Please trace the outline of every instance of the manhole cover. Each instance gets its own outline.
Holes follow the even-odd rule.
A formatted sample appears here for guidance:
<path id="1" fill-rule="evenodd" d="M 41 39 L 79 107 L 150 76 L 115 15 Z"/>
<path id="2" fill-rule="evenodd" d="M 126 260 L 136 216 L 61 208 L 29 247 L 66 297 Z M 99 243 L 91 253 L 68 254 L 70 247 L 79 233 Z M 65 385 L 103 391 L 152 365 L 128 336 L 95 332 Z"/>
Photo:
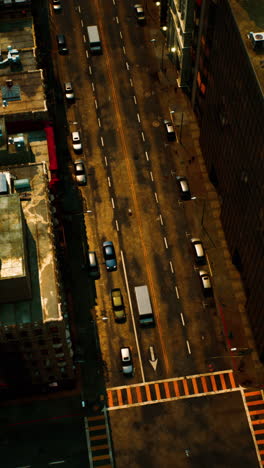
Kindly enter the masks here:
<path id="1" fill-rule="evenodd" d="M 160 126 L 160 122 L 158 120 L 154 120 L 152 124 L 154 128 L 155 127 L 159 127 Z"/>

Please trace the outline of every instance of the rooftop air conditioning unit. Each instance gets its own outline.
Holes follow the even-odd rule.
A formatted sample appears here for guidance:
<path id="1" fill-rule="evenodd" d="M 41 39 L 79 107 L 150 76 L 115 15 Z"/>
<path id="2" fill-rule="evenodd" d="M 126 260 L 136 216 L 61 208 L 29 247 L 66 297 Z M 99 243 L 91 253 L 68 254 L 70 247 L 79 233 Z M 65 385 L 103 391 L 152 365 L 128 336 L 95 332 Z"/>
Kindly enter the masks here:
<path id="1" fill-rule="evenodd" d="M 250 37 L 254 49 L 259 49 L 264 48 L 264 32 L 260 32 L 254 33 L 255 32 L 250 32 L 249 35 L 249 39 Z"/>

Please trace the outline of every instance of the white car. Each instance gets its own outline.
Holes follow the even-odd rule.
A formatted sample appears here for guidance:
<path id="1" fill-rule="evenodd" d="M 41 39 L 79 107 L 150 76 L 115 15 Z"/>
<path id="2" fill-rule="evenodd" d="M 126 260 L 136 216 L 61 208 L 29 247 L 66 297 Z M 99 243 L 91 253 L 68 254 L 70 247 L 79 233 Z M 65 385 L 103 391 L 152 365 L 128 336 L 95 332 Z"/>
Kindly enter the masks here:
<path id="1" fill-rule="evenodd" d="M 199 270 L 199 274 L 202 286 L 202 288 L 204 296 L 209 297 L 207 296 L 212 296 L 212 286 L 210 277 L 208 273 L 204 270 Z"/>
<path id="2" fill-rule="evenodd" d="M 176 139 L 176 134 L 174 128 L 174 127 L 171 121 L 165 120 L 164 121 L 164 122 L 167 138 L 170 141 L 175 141 Z"/>
<path id="3" fill-rule="evenodd" d="M 79 159 L 74 162 L 74 167 L 76 180 L 78 185 L 86 185 L 87 183 L 87 181 L 85 167 L 83 160 Z"/>
<path id="4" fill-rule="evenodd" d="M 67 101 L 72 101 L 76 98 L 75 97 L 73 89 L 72 84 L 71 82 L 67 82 L 65 83 L 64 84 L 64 88 L 65 96 Z"/>
<path id="5" fill-rule="evenodd" d="M 134 373 L 134 369 L 132 361 L 131 351 L 129 347 L 122 347 L 120 350 L 121 359 L 122 367 L 122 371 L 125 376 L 132 376 Z"/>
<path id="6" fill-rule="evenodd" d="M 72 135 L 72 142 L 73 148 L 75 152 L 81 152 L 82 150 L 82 145 L 80 135 L 81 134 L 77 131 L 73 132 L 72 131 L 71 137 Z"/>
<path id="7" fill-rule="evenodd" d="M 136 12 L 137 20 L 138 23 L 143 25 L 146 24 L 146 20 L 144 10 L 142 5 L 140 4 L 135 4 L 134 7 Z"/>
<path id="8" fill-rule="evenodd" d="M 52 0 L 53 8 L 55 11 L 59 11 L 63 8 L 62 7 L 60 0 Z"/>
<path id="9" fill-rule="evenodd" d="M 204 265 L 206 262 L 206 260 L 204 248 L 201 240 L 197 238 L 191 238 L 191 244 L 192 244 L 195 261 L 198 265 Z"/>

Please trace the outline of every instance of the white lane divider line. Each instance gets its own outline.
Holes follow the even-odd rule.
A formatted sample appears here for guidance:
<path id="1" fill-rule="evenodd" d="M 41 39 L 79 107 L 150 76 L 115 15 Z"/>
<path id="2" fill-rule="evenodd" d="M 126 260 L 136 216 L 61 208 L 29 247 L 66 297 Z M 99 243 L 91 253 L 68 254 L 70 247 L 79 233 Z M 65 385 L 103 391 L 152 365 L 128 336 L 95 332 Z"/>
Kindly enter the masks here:
<path id="1" fill-rule="evenodd" d="M 170 264 L 171 273 L 173 274 L 174 272 L 174 270 L 172 262 L 170 260 L 169 264 Z"/>
<path id="2" fill-rule="evenodd" d="M 191 352 L 190 345 L 188 340 L 186 340 L 187 350 L 188 348 L 188 353 L 191 354 Z"/>
<path id="3" fill-rule="evenodd" d="M 177 298 L 178 299 L 179 299 L 179 295 L 178 288 L 179 287 L 175 286 L 175 290 Z"/>
<path id="4" fill-rule="evenodd" d="M 166 237 L 162 238 L 164 239 L 164 243 L 167 250 L 168 249 L 168 245 Z"/>
<path id="5" fill-rule="evenodd" d="M 119 225 L 117 220 L 115 220 L 116 226 L 117 231 L 119 232 Z"/>
<path id="6" fill-rule="evenodd" d="M 155 195 L 156 203 L 159 203 L 158 197 L 156 192 L 153 194 Z"/>
<path id="7" fill-rule="evenodd" d="M 164 225 L 162 216 L 160 213 L 159 218 L 160 216 L 160 224 L 163 226 Z"/>
<path id="8" fill-rule="evenodd" d="M 111 197 L 111 201 L 113 209 L 115 209 L 115 205 L 113 197 Z"/>
<path id="9" fill-rule="evenodd" d="M 185 323 L 183 314 L 181 312 L 181 317 L 182 325 L 185 326 Z"/>

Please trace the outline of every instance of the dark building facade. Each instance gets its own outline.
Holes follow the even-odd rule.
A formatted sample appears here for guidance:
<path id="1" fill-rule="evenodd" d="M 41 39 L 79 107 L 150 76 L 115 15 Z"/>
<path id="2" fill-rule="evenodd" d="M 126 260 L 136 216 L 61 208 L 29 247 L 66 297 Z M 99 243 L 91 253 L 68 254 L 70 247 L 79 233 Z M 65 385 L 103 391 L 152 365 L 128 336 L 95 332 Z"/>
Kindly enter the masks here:
<path id="1" fill-rule="evenodd" d="M 263 128 L 264 116 L 264 24 L 257 24 L 256 18 L 264 17 L 264 2 L 255 3 L 255 9 L 246 11 L 241 0 L 206 0 L 202 2 L 197 0 L 195 11 L 195 24 L 192 57 L 193 89 L 192 99 L 194 108 L 200 122 L 200 139 L 201 147 L 211 181 L 218 191 L 222 203 L 221 216 L 223 226 L 233 262 L 239 271 L 244 283 L 247 300 L 246 306 L 260 358 L 264 362 L 264 183 L 264 132 Z M 259 43 L 254 43 L 249 34 L 252 30 Z M 255 15 L 258 7 L 260 15 Z"/>

